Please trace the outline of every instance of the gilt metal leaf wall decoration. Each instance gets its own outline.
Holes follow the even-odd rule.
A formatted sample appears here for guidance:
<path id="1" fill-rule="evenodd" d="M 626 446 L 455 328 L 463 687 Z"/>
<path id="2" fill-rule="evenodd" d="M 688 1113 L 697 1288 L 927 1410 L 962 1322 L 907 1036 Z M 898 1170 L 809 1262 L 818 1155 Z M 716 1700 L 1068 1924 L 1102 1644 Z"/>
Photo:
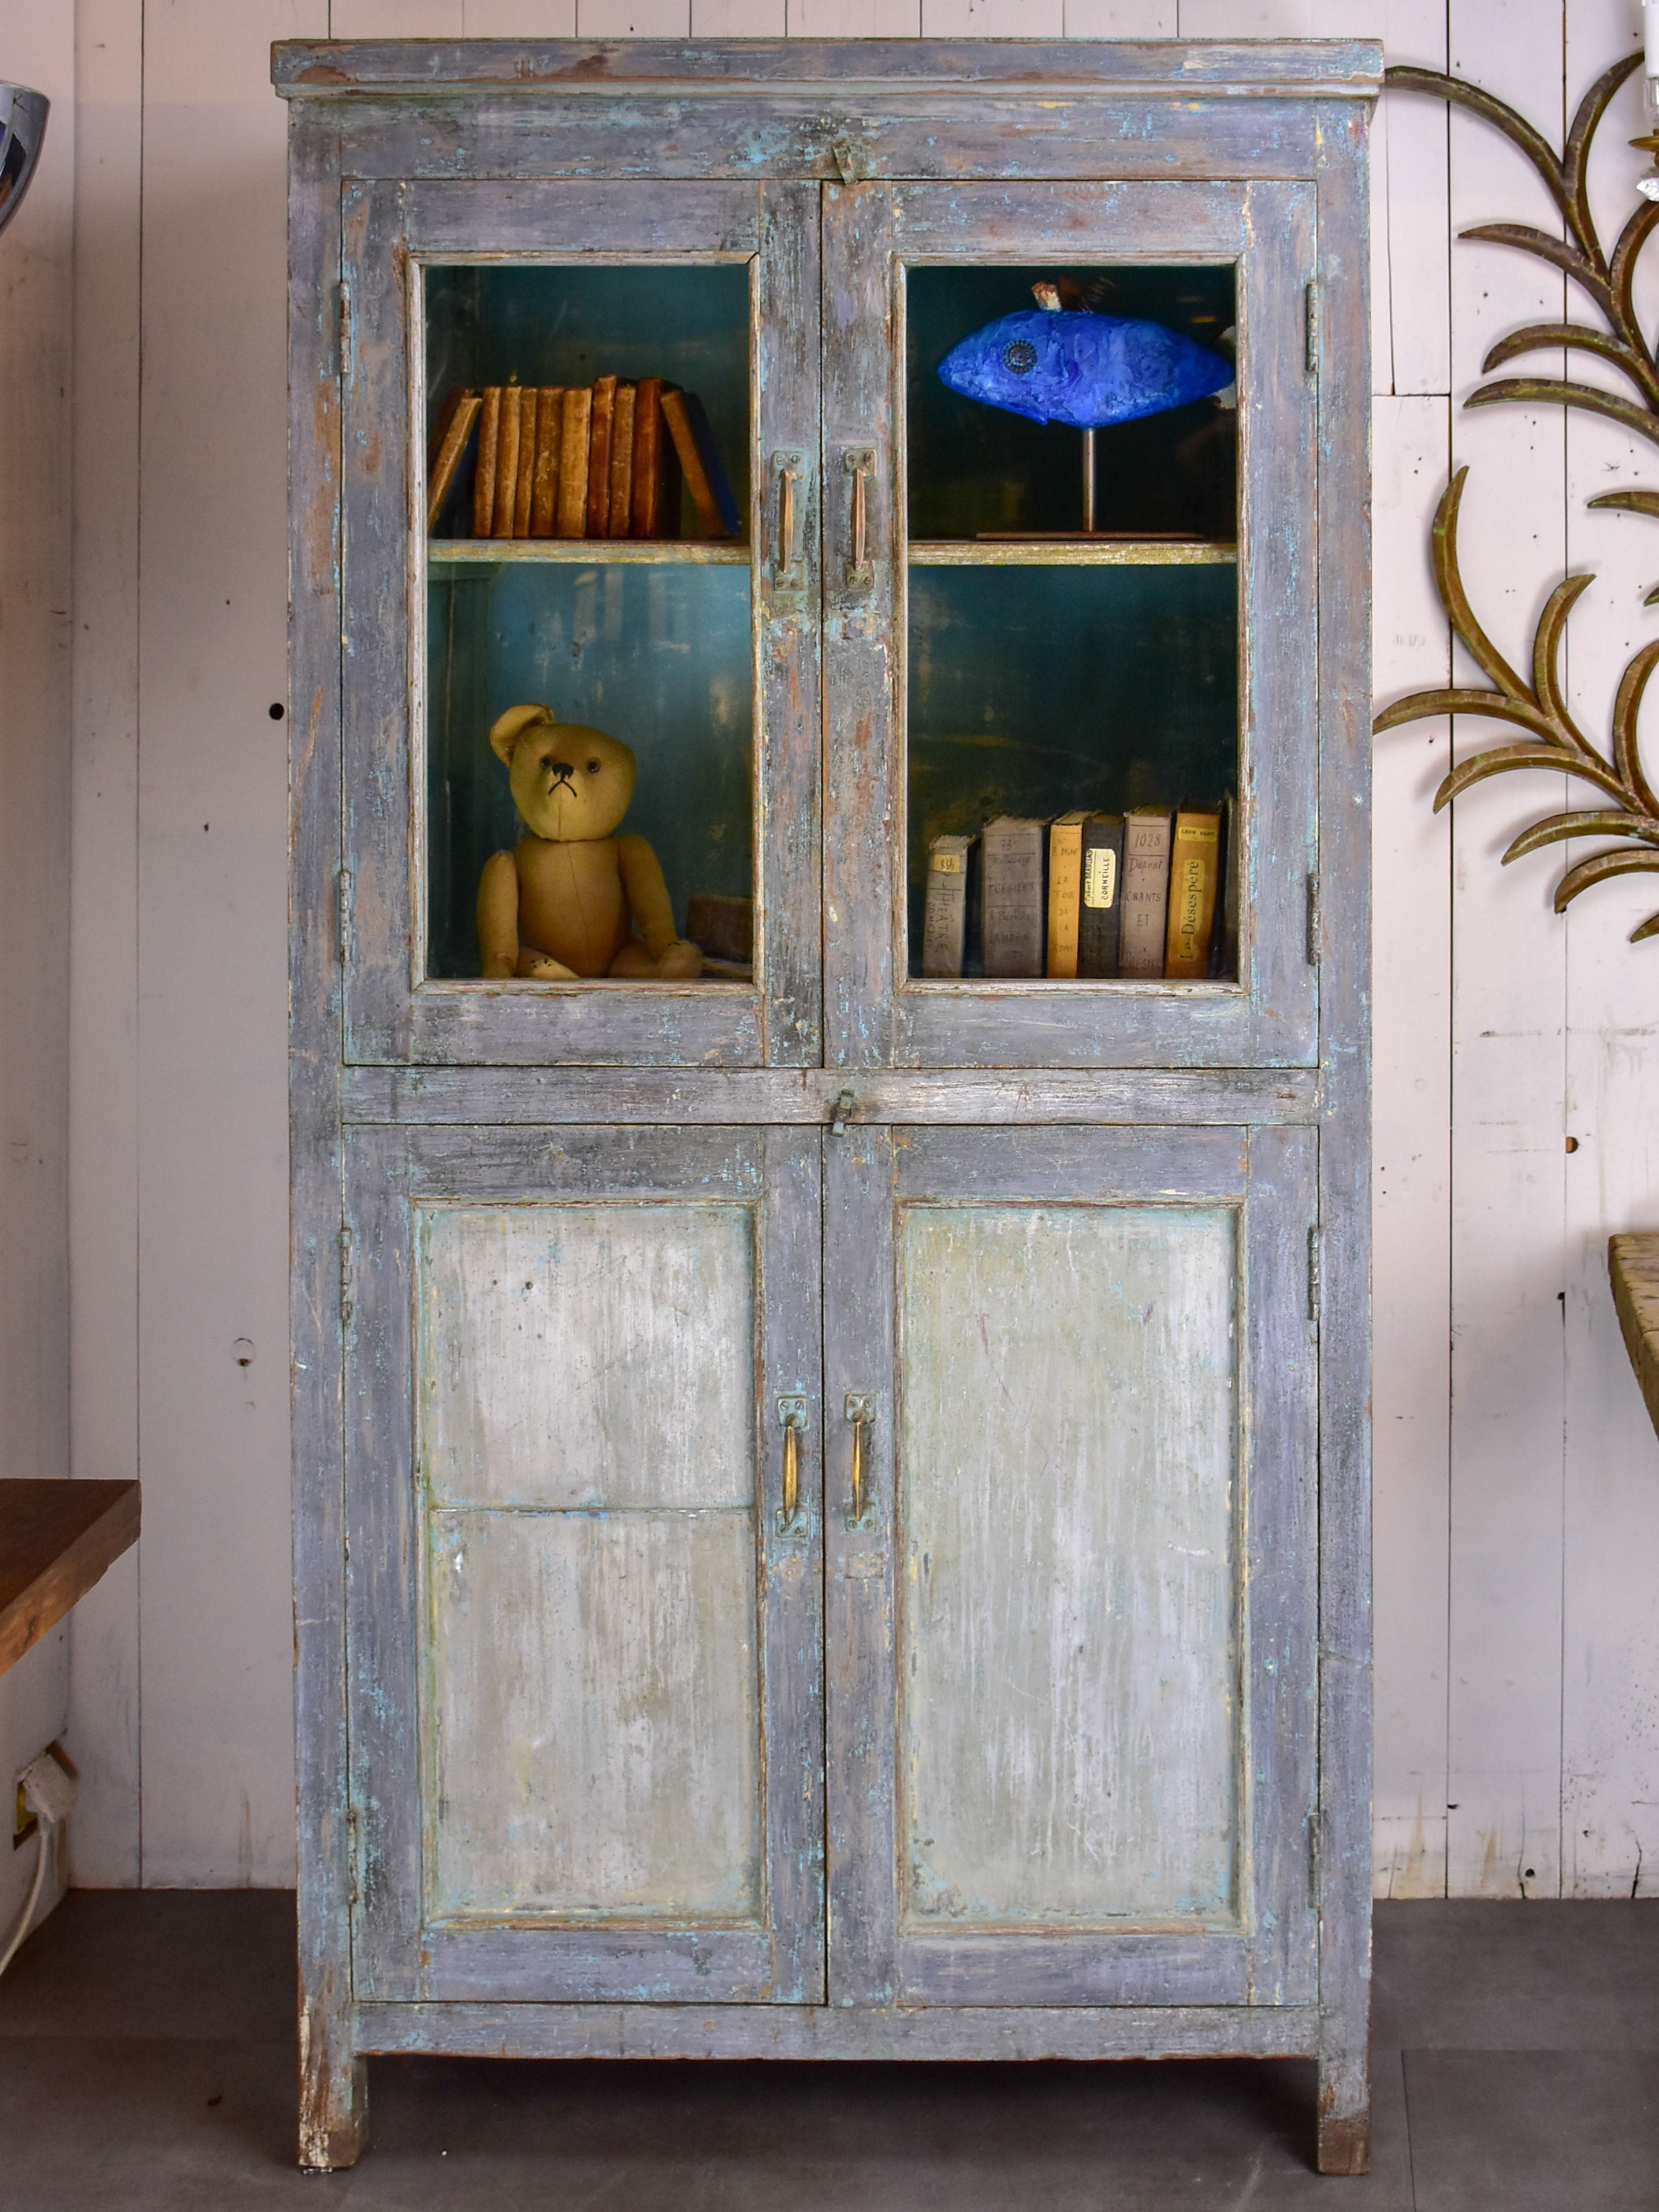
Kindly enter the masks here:
<path id="1" fill-rule="evenodd" d="M 1431 534 L 1436 585 L 1450 624 L 1493 688 L 1447 687 L 1415 693 L 1390 705 L 1374 722 L 1378 733 L 1427 715 L 1478 714 L 1507 723 L 1525 734 L 1469 757 L 1445 777 L 1435 795 L 1435 811 L 1477 783 L 1513 769 L 1547 769 L 1592 785 L 1603 804 L 1547 814 L 1510 843 L 1504 864 L 1550 844 L 1587 836 L 1623 840 L 1567 868 L 1554 890 L 1557 913 L 1592 884 L 1632 872 L 1659 872 L 1659 807 L 1641 761 L 1636 721 L 1647 683 L 1659 660 L 1659 640 L 1643 647 L 1626 666 L 1613 706 L 1612 745 L 1605 756 L 1585 738 L 1569 714 L 1559 677 L 1559 647 L 1570 610 L 1594 579 L 1583 574 L 1565 577 L 1551 595 L 1535 630 L 1530 685 L 1500 655 L 1476 619 L 1459 573 L 1455 529 L 1468 468 L 1459 469 L 1441 499 Z M 1628 431 L 1659 445 L 1659 366 L 1635 313 L 1634 283 L 1639 256 L 1659 222 L 1659 201 L 1644 198 L 1624 225 L 1610 254 L 1603 249 L 1588 199 L 1587 173 L 1595 132 L 1617 89 L 1642 65 L 1635 52 L 1606 70 L 1581 101 L 1560 156 L 1522 116 L 1492 94 L 1445 73 L 1396 65 L 1384 77 L 1391 89 L 1428 93 L 1468 110 L 1502 131 L 1534 165 L 1561 213 L 1567 236 L 1559 240 L 1526 224 L 1478 225 L 1460 235 L 1525 251 L 1564 272 L 1601 313 L 1605 329 L 1569 320 L 1528 324 L 1496 342 L 1482 363 L 1485 374 L 1536 349 L 1580 350 L 1615 368 L 1634 389 L 1634 399 L 1567 378 L 1507 377 L 1479 386 L 1464 403 L 1469 408 L 1507 403 L 1571 406 L 1614 420 Z M 1635 488 L 1601 495 L 1588 505 L 1659 517 L 1659 492 Z M 1632 942 L 1659 937 L 1659 912 L 1632 932 Z M 1636 141 L 1659 153 L 1659 141 Z"/>

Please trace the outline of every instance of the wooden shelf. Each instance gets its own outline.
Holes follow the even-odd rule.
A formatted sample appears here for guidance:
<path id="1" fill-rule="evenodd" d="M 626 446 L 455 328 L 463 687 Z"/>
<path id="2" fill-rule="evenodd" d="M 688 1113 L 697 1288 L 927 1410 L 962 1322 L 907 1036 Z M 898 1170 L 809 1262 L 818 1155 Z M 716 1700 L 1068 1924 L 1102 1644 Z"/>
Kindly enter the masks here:
<path id="1" fill-rule="evenodd" d="M 732 540 L 524 539 L 435 539 L 428 541 L 428 568 L 433 570 L 515 563 L 549 563 L 559 565 L 750 565 L 750 550 L 747 543 Z"/>
<path id="2" fill-rule="evenodd" d="M 1236 565 L 1237 552 L 1236 543 L 1219 541 L 1085 538 L 1080 535 L 1054 538 L 916 540 L 908 546 L 908 560 L 912 566 L 1048 566 Z"/>
<path id="3" fill-rule="evenodd" d="M 50 1630 L 139 1536 L 142 1490 L 137 1480 L 0 1480 L 0 1674 L 4 1672 Z"/>
<path id="4" fill-rule="evenodd" d="M 1626 1346 L 1656 1431 L 1659 1431 L 1659 1231 L 1617 1234 L 1609 1238 L 1609 1272 L 1613 1297 Z"/>

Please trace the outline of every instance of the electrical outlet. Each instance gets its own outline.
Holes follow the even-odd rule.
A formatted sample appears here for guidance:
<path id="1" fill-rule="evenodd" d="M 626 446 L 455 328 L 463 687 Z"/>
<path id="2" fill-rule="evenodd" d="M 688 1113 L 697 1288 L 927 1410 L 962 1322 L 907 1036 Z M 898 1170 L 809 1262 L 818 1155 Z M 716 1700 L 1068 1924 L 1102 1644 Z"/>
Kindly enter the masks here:
<path id="1" fill-rule="evenodd" d="M 13 1844 L 14 1851 L 20 1848 L 38 1832 L 40 1822 L 28 1801 L 27 1782 L 31 1770 L 38 1766 L 39 1760 L 31 1762 L 16 1776 Z M 50 1759 L 72 1786 L 79 1771 L 60 1743 L 54 1739 L 40 1756 L 40 1759 Z"/>

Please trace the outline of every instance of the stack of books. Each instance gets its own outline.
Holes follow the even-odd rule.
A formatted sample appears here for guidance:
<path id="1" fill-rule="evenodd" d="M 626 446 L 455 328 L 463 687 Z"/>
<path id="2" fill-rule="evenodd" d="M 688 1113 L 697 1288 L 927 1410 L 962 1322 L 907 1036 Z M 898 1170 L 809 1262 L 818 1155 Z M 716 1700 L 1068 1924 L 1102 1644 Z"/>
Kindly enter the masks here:
<path id="1" fill-rule="evenodd" d="M 658 538 L 678 537 L 682 475 L 706 538 L 735 538 L 742 530 L 738 509 L 704 410 L 696 396 L 653 377 L 634 383 L 603 375 L 590 387 L 488 386 L 481 391 L 457 388 L 447 398 L 432 438 L 428 470 L 428 530 L 434 530 L 467 452 L 476 445 L 471 528 L 473 538 Z"/>
<path id="2" fill-rule="evenodd" d="M 1007 978 L 1204 978 L 1233 971 L 1237 930 L 1223 896 L 1218 932 L 1218 884 L 1231 880 L 1224 853 L 1235 808 L 1228 799 L 1212 811 L 1140 807 L 1122 815 L 1076 811 L 1048 821 L 1004 816 L 987 824 L 980 836 L 940 835 L 929 846 L 921 965 L 923 977 L 960 977 L 969 951 L 969 881 L 977 862 L 981 964 L 984 976 Z"/>

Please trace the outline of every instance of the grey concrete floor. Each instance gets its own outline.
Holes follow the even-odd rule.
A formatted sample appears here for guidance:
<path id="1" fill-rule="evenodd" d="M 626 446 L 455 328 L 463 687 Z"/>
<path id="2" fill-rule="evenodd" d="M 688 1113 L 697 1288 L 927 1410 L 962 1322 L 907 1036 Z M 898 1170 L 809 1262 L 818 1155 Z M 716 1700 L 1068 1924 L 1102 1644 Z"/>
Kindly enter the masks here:
<path id="1" fill-rule="evenodd" d="M 1350 2206 L 1356 2212 L 1656 2212 L 1659 2194 L 1659 1905 L 1639 1903 L 1391 1905 L 1377 1910 L 1374 2021 L 1376 2157 L 1368 2179 L 1322 2179 L 1311 2172 L 1313 2073 L 1305 2063 L 1026 2067 L 553 2063 L 385 2059 L 370 2062 L 370 2147 L 350 2173 L 305 2177 L 294 2169 L 293 1899 L 283 1893 L 73 1893 L 0 1980 L 0 2209 L 52 2212 L 236 2212 L 281 2206 L 580 2212 L 1082 2212 Z"/>

